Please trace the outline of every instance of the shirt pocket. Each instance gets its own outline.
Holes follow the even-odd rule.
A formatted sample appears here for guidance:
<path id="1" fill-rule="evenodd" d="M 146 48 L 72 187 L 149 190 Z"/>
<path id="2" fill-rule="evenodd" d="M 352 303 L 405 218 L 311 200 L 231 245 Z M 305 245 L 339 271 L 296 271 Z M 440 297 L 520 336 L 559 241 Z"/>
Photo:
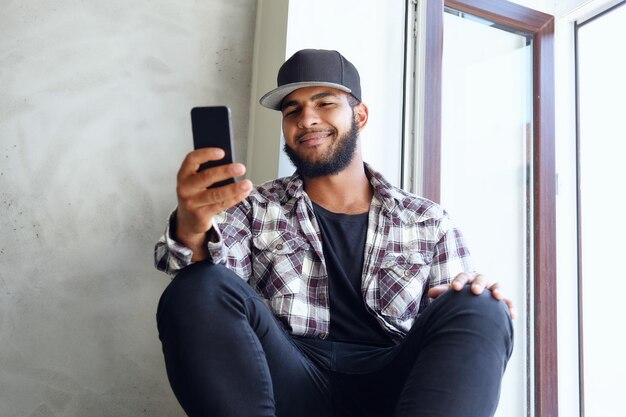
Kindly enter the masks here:
<path id="1" fill-rule="evenodd" d="M 306 253 L 311 247 L 305 239 L 294 233 L 274 231 L 264 231 L 253 237 L 253 280 L 252 284 L 263 297 L 269 300 L 291 294 L 295 294 L 300 291 L 302 270 Z"/>
<path id="2" fill-rule="evenodd" d="M 410 251 L 387 253 L 383 259 L 378 275 L 378 280 L 380 296 L 381 313 L 385 316 L 402 321 L 416 317 L 418 312 L 425 285 L 430 269 L 429 261 L 423 253 Z"/>

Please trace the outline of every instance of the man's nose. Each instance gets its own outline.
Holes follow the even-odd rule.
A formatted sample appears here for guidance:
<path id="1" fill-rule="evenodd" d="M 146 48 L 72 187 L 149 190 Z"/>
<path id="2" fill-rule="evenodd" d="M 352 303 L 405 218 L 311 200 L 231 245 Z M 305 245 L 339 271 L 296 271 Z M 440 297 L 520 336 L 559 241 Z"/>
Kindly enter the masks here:
<path id="1" fill-rule="evenodd" d="M 309 128 L 318 124 L 320 120 L 319 121 L 319 116 L 316 110 L 311 107 L 306 106 L 302 108 L 298 122 L 298 127 L 303 128 Z"/>

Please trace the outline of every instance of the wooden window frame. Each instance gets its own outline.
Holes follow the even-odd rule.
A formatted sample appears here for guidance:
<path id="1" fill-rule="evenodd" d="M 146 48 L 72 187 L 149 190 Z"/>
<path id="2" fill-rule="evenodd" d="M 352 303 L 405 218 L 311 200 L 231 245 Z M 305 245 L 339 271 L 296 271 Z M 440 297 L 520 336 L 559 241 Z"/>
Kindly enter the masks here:
<path id="1" fill-rule="evenodd" d="M 427 8 L 425 85 L 424 90 L 426 106 L 424 112 L 423 126 L 424 130 L 422 175 L 424 196 L 436 202 L 440 201 L 441 175 L 441 104 L 443 33 L 443 16 L 444 6 L 473 15 L 526 34 L 533 39 L 533 221 L 534 324 L 534 415 L 541 417 L 558 417 L 557 315 L 556 264 L 556 203 L 554 92 L 554 17 L 507 1 L 471 0 L 428 0 Z"/>

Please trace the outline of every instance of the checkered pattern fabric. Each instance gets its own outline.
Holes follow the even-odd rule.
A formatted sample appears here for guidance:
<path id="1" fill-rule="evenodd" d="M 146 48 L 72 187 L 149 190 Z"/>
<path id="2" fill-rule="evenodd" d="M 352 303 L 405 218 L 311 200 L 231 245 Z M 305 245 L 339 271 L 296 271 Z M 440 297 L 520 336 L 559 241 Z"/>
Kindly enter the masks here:
<path id="1" fill-rule="evenodd" d="M 325 266 L 320 232 L 310 199 L 304 191 L 302 180 L 297 174 L 258 186 L 245 201 L 219 214 L 215 219 L 213 237 L 208 244 L 212 262 L 226 265 L 249 283 L 267 303 L 270 308 L 292 334 L 324 338 L 328 335 L 330 316 L 327 272 Z M 362 279 L 362 292 L 364 301 L 383 327 L 394 337 L 400 338 L 407 333 L 416 317 L 431 301 L 425 292 L 432 286 L 449 283 L 458 273 L 472 271 L 469 254 L 461 234 L 441 207 L 433 202 L 410 194 L 389 184 L 381 175 L 366 164 L 366 171 L 375 194 L 370 207 Z M 157 268 L 172 275 L 191 263 L 192 252 L 174 240 L 170 234 L 172 218 L 164 235 L 157 243 L 155 249 L 155 264 Z"/>

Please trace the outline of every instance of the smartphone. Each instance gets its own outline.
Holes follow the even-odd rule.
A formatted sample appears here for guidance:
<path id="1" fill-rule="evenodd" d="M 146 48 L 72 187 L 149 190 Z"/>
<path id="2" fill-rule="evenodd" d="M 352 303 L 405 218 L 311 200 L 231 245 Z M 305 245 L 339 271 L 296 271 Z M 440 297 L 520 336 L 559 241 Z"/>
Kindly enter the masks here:
<path id="1" fill-rule="evenodd" d="M 200 166 L 199 171 L 209 168 L 234 162 L 234 156 L 232 139 L 231 116 L 230 109 L 226 106 L 212 106 L 208 107 L 194 107 L 191 111 L 192 130 L 193 134 L 194 149 L 209 147 L 216 147 L 224 150 L 225 154 L 223 159 L 215 161 L 208 161 Z M 210 188 L 226 185 L 235 182 L 234 177 L 214 184 Z"/>

